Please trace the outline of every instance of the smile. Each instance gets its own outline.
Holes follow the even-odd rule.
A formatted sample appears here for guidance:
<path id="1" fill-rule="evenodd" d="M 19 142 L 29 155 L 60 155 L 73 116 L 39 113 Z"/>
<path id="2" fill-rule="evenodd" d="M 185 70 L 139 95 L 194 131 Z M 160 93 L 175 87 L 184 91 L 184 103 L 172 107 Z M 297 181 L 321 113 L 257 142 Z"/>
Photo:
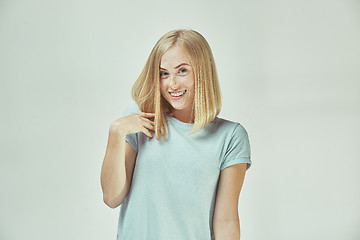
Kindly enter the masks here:
<path id="1" fill-rule="evenodd" d="M 177 92 L 169 92 L 171 96 L 175 97 L 179 97 L 185 94 L 187 90 L 183 90 L 185 91 Z"/>

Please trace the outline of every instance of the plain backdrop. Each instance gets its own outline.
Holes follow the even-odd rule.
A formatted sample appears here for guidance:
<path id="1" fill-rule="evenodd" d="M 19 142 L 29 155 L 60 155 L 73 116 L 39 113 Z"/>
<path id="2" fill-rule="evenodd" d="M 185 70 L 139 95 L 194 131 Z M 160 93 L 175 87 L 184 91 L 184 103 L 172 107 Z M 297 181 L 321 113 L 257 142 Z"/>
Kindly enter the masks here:
<path id="1" fill-rule="evenodd" d="M 186 1 L 42 0 L 0 0 L 0 139 L 1 143 L 0 188 L 0 240 L 34 239 L 40 240 L 87 239 L 115 239 L 119 209 L 110 209 L 103 203 L 100 182 L 100 170 L 105 151 L 110 123 L 121 116 L 126 106 L 132 103 L 130 92 L 132 85 L 139 75 L 154 44 L 166 32 L 179 28 L 194 29 L 203 34 L 213 50 L 222 92 L 223 106 L 220 117 L 240 122 L 248 132 L 251 144 L 253 166 L 247 172 L 239 203 L 242 240 L 319 240 L 356 240 L 360 239 L 360 54 L 360 0 L 300 0 Z"/>

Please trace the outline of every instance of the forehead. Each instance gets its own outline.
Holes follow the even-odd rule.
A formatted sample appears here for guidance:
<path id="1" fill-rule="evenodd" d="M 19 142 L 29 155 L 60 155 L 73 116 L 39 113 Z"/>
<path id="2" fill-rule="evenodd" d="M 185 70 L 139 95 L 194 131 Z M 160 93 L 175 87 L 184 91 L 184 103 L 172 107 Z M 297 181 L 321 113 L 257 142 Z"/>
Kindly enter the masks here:
<path id="1" fill-rule="evenodd" d="M 163 68 L 171 68 L 177 66 L 182 63 L 186 63 L 190 65 L 191 65 L 190 61 L 182 47 L 175 45 L 177 46 L 172 47 L 165 52 L 161 59 L 160 67 Z"/>

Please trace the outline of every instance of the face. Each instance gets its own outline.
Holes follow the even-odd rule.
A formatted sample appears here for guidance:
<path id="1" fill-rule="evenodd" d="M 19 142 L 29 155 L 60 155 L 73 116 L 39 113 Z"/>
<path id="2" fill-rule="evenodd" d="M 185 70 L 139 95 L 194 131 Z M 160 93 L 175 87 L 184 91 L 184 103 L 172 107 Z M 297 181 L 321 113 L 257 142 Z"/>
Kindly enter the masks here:
<path id="1" fill-rule="evenodd" d="M 181 47 L 177 46 L 174 46 L 167 51 L 161 58 L 160 71 L 160 87 L 162 96 L 166 99 L 173 109 L 173 113 L 175 118 L 179 119 L 180 121 L 191 122 L 193 107 L 195 91 L 195 86 L 194 75 L 192 67 L 190 61 Z"/>

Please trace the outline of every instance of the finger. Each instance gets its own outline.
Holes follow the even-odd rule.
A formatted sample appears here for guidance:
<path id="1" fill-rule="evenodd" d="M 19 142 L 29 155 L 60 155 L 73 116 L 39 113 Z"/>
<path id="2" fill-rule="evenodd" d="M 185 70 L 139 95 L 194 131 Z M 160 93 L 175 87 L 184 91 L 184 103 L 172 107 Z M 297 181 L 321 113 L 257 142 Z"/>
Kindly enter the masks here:
<path id="1" fill-rule="evenodd" d="M 150 113 L 140 112 L 140 114 L 142 117 L 151 118 L 155 117 L 155 113 Z"/>
<path id="2" fill-rule="evenodd" d="M 142 119 L 143 121 L 148 123 L 152 125 L 155 125 L 154 121 L 150 120 L 151 119 L 143 118 L 142 116 Z"/>
<path id="3" fill-rule="evenodd" d="M 148 119 L 144 118 L 142 118 L 142 125 L 146 127 L 146 128 L 150 128 L 152 130 L 154 129 L 155 123 L 152 121 Z"/>
<path id="4" fill-rule="evenodd" d="M 142 132 L 146 135 L 151 138 L 153 137 L 151 133 L 150 134 L 149 130 L 144 127 L 142 128 Z"/>
<path id="5" fill-rule="evenodd" d="M 149 123 L 148 122 L 144 122 L 143 125 L 144 127 L 153 131 L 155 131 L 155 127 Z"/>

